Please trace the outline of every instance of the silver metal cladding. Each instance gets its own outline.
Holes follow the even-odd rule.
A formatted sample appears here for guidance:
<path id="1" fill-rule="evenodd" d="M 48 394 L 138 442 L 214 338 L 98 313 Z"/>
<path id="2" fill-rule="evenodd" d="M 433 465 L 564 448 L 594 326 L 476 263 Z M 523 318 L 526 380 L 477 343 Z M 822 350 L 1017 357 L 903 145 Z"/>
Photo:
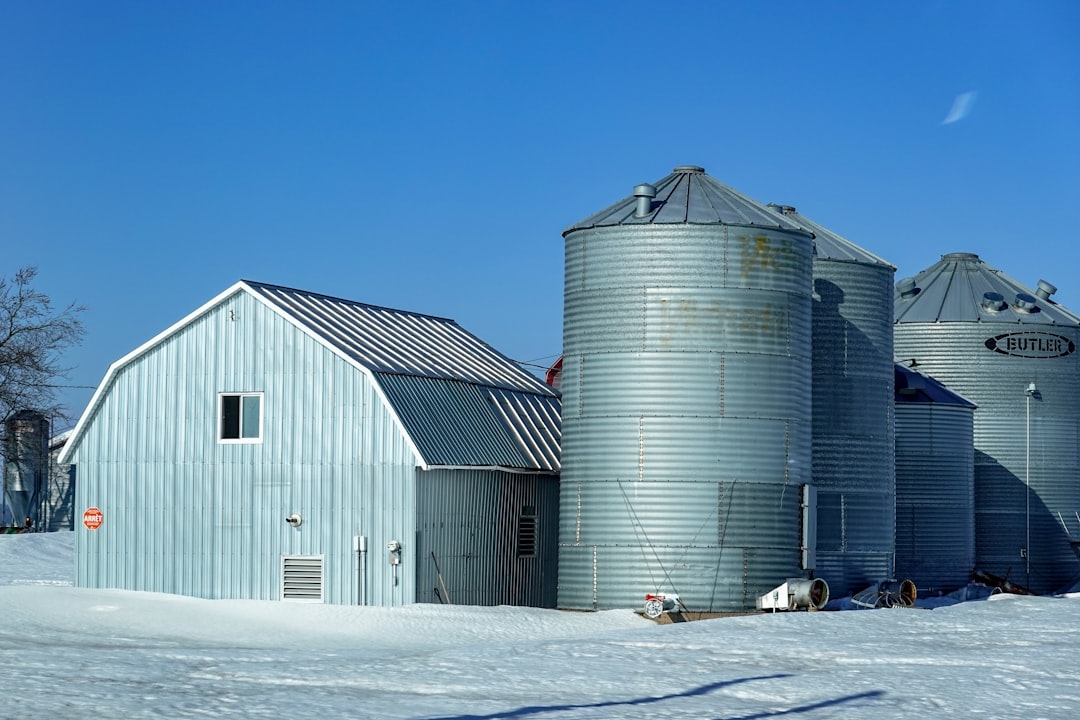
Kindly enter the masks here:
<path id="1" fill-rule="evenodd" d="M 1080 338 L 1080 318 L 970 254 L 951 254 L 916 276 L 923 291 L 913 301 L 895 296 L 897 357 L 916 359 L 918 368 L 979 406 L 974 413 L 974 474 L 975 564 L 980 570 L 1002 576 L 1039 592 L 1055 592 L 1080 573 L 1080 564 L 1069 540 L 1080 539 L 1080 455 L 1076 439 L 1080 434 L 1080 355 L 1075 351 Z M 988 292 L 1021 301 L 995 310 L 976 301 Z M 1031 382 L 1037 386 L 1037 393 L 1026 393 Z"/>
<path id="2" fill-rule="evenodd" d="M 567 231 L 564 322 L 562 486 L 560 510 L 559 607 L 597 609 L 640 606 L 646 593 L 676 593 L 689 610 L 724 611 L 753 609 L 757 597 L 784 578 L 801 575 L 801 486 L 810 482 L 811 269 L 812 235 L 708 177 L 701 168 L 686 165 L 656 184 L 660 208 L 645 225 L 632 216 L 632 197 Z M 711 208 L 696 207 L 709 196 Z M 720 220 L 716 208 L 735 221 Z"/>

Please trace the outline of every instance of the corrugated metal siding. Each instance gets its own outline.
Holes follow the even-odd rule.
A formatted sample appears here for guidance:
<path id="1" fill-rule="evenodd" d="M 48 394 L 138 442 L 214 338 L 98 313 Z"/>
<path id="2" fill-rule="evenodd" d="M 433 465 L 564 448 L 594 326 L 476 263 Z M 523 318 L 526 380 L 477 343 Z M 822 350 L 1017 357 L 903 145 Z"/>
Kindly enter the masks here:
<path id="1" fill-rule="evenodd" d="M 22 527 L 25 523 L 39 529 L 45 527 L 48 521 L 47 506 L 50 478 L 50 461 L 49 446 L 50 422 L 45 416 L 35 411 L 22 410 L 5 419 L 0 434 L 0 440 L 3 444 L 0 460 L 3 480 L 0 484 L 0 527 Z"/>
<path id="2" fill-rule="evenodd" d="M 51 437 L 49 448 L 49 462 L 48 489 L 45 501 L 46 531 L 72 530 L 74 526 L 75 476 L 74 469 L 69 463 L 58 463 L 58 456 L 71 435 L 71 429 Z"/>
<path id="3" fill-rule="evenodd" d="M 918 369 L 930 375 L 979 406 L 974 415 L 976 562 L 979 568 L 1025 584 L 1025 561 L 1019 556 L 1026 540 L 1025 445 L 1026 386 L 1035 381 L 1042 397 L 1031 401 L 1031 435 L 1030 586 L 1039 591 L 1054 592 L 1080 572 L 1080 563 L 1069 545 L 1069 538 L 1080 537 L 1080 525 L 1075 514 L 1080 508 L 1080 462 L 1077 439 L 1080 435 L 1080 356 L 1076 352 L 1057 358 L 1028 358 L 1005 355 L 988 349 L 984 341 L 1001 333 L 1002 325 L 975 323 L 899 323 L 895 329 L 896 357 L 917 359 Z M 1076 327 L 1053 326 L 1044 328 L 1078 343 L 1080 332 Z"/>
<path id="4" fill-rule="evenodd" d="M 524 456 L 525 464 L 521 467 L 558 471 L 561 460 L 561 404 L 558 399 L 494 389 L 489 389 L 488 394 L 497 414 L 502 420 Z"/>
<path id="5" fill-rule="evenodd" d="M 433 470 L 418 472 L 417 515 L 418 578 L 416 600 L 420 602 L 450 601 L 454 604 L 555 606 L 556 594 L 559 493 L 558 478 L 552 475 L 527 475 L 478 470 L 466 471 Z M 535 557 L 517 557 L 518 520 L 527 506 L 535 510 L 537 537 Z"/>
<path id="6" fill-rule="evenodd" d="M 326 602 L 358 603 L 361 584 L 351 538 L 364 534 L 375 548 L 394 538 L 405 542 L 414 536 L 414 456 L 368 377 L 242 291 L 118 371 L 75 451 L 77 511 L 97 505 L 105 518 L 97 532 L 76 526 L 76 585 L 178 593 L 210 598 L 277 599 L 280 587 L 281 555 L 325 555 Z M 218 392 L 263 391 L 264 441 L 258 444 L 220 444 L 216 441 Z M 369 603 L 387 605 L 413 602 L 415 577 L 406 571 L 395 586 L 387 567 L 372 567 L 364 589 Z M 301 528 L 291 529 L 283 519 L 294 511 L 304 517 Z"/>
<path id="7" fill-rule="evenodd" d="M 709 482 L 645 482 L 627 481 L 564 483 L 562 492 L 559 606 L 590 609 L 641 606 L 646 593 L 675 591 L 691 611 L 739 611 L 753 606 L 758 595 L 772 588 L 763 585 L 797 571 L 800 526 L 790 519 L 800 508 L 799 487 L 714 478 Z"/>
<path id="8" fill-rule="evenodd" d="M 75 472 L 71 465 L 60 465 L 55 462 L 56 453 L 52 453 L 52 461 L 50 467 L 48 492 L 46 500 L 46 511 L 47 523 L 45 529 L 49 532 L 65 530 L 72 530 L 74 526 Z"/>
<path id="9" fill-rule="evenodd" d="M 360 364 L 374 371 L 456 379 L 481 385 L 506 388 L 554 396 L 554 392 L 546 385 L 451 320 L 370 305 L 294 289 L 247 281 L 249 287 Z"/>
<path id="10" fill-rule="evenodd" d="M 1050 300 L 1038 300 L 1038 312 L 1021 312 L 1013 306 L 1018 293 L 1033 295 L 1035 291 L 981 260 L 977 255 L 970 253 L 951 253 L 942 256 L 941 261 L 915 275 L 918 293 L 905 299 L 896 294 L 894 312 L 896 322 L 911 323 L 942 322 L 975 322 L 1014 325 L 1054 325 L 1075 326 L 1080 324 L 1080 316 Z M 1009 306 L 997 311 L 990 311 L 980 305 L 983 295 L 988 292 L 997 292 Z"/>
<path id="11" fill-rule="evenodd" d="M 504 390 L 451 380 L 379 373 L 378 377 L 389 401 L 398 411 L 400 419 L 429 465 L 473 466 L 501 466 L 510 468 L 558 471 L 558 443 L 560 430 L 559 401 L 554 397 Z"/>
<path id="12" fill-rule="evenodd" d="M 428 465 L 467 466 L 495 466 L 542 471 L 558 470 L 559 400 L 553 389 L 450 320 L 369 305 L 288 288 L 249 282 L 245 284 L 276 308 L 347 357 L 371 370 Z"/>
<path id="13" fill-rule="evenodd" d="M 814 261 L 827 260 L 842 262 L 853 262 L 863 265 L 875 265 L 895 270 L 892 264 L 800 213 L 792 206 L 769 203 L 769 209 L 781 215 L 814 234 Z"/>
<path id="14" fill-rule="evenodd" d="M 813 348 L 813 476 L 819 507 L 816 576 L 826 579 L 834 596 L 840 597 L 854 593 L 881 579 L 892 577 L 894 552 L 894 523 L 893 328 L 890 301 L 893 291 L 893 268 L 879 263 L 835 261 L 820 257 L 814 259 Z"/>
<path id="15" fill-rule="evenodd" d="M 561 505 L 559 606 L 584 609 L 637 606 L 663 577 L 692 609 L 746 609 L 758 594 L 799 573 L 800 486 L 810 481 L 810 236 L 723 226 L 629 226 L 573 231 L 566 235 L 566 266 L 563 392 L 563 488 Z M 719 534 L 728 549 L 720 553 Z"/>
<path id="16" fill-rule="evenodd" d="M 657 194 L 652 204 L 653 211 L 643 217 L 636 216 L 637 197 L 630 196 L 570 227 L 563 235 L 577 230 L 605 226 L 627 225 L 634 226 L 654 224 L 688 224 L 756 226 L 773 229 L 800 230 L 799 226 L 790 220 L 770 211 L 753 199 L 705 174 L 704 169 L 694 166 L 681 166 L 655 183 Z"/>
<path id="17" fill-rule="evenodd" d="M 923 403 L 896 403 L 896 576 L 913 580 L 922 594 L 939 591 L 948 592 L 965 585 L 970 579 L 975 562 L 974 547 L 974 485 L 973 408 L 968 405 L 948 405 L 927 402 Z"/>

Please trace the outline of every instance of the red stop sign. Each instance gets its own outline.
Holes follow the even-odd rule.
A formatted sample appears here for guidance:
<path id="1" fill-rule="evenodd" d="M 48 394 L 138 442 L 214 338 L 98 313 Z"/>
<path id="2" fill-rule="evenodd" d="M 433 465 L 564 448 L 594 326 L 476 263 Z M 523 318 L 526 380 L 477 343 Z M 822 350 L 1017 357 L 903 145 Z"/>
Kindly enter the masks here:
<path id="1" fill-rule="evenodd" d="M 96 507 L 90 507 L 83 512 L 83 523 L 89 530 L 96 530 L 101 526 L 103 519 L 103 514 L 101 510 Z"/>

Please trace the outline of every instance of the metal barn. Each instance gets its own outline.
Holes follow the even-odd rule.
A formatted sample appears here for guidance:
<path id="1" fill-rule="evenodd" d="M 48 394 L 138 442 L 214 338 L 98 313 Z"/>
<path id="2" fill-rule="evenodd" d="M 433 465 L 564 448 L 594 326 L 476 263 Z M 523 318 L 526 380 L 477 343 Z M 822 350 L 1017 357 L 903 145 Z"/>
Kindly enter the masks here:
<path id="1" fill-rule="evenodd" d="M 893 377 L 894 373 L 892 307 L 894 266 L 803 215 L 790 205 L 769 205 L 773 209 L 814 234 L 813 279 L 813 483 L 817 493 L 817 559 L 815 575 L 826 580 L 834 597 L 854 593 L 881 579 L 893 577 L 895 484 L 894 475 Z"/>
<path id="2" fill-rule="evenodd" d="M 77 476 L 76 584 L 222 598 L 274 599 L 388 606 L 419 602 L 554 606 L 557 563 L 559 402 L 556 392 L 451 320 L 374 306 L 280 286 L 241 281 L 111 366 L 71 436 L 60 460 L 73 462 Z"/>
<path id="3" fill-rule="evenodd" d="M 698 166 L 681 166 L 653 185 L 639 185 L 629 197 L 565 230 L 564 353 L 560 385 L 563 396 L 563 459 L 559 543 L 559 607 L 582 609 L 639 607 L 647 593 L 677 594 L 688 609 L 722 611 L 752 609 L 758 596 L 812 566 L 813 540 L 804 527 L 804 510 L 811 493 L 811 233 L 709 176 Z"/>
<path id="4" fill-rule="evenodd" d="M 1075 579 L 1080 569 L 1075 547 L 1080 535 L 1080 360 L 1075 348 L 1080 338 L 1080 317 L 1053 301 L 1054 286 L 1042 280 L 1034 291 L 969 253 L 951 253 L 915 276 L 898 283 L 895 295 L 895 346 L 898 361 L 915 361 L 917 367 L 977 405 L 974 417 L 975 558 L 978 569 L 1001 576 L 1039 592 L 1053 592 Z"/>
<path id="5" fill-rule="evenodd" d="M 974 487 L 973 404 L 932 378 L 903 365 L 895 365 L 896 468 L 896 577 L 913 580 L 921 595 L 950 592 L 969 583 L 974 565 Z"/>

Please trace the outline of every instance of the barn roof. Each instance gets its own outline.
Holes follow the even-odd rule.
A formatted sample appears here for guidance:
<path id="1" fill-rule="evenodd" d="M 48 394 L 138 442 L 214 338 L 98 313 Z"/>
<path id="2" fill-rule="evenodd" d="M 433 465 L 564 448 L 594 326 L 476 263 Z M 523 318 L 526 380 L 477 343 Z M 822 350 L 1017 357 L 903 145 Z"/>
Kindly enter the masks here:
<path id="1" fill-rule="evenodd" d="M 283 318 L 371 377 L 416 450 L 422 467 L 485 467 L 522 471 L 557 472 L 559 468 L 560 406 L 559 393 L 450 319 L 366 304 L 312 292 L 252 281 L 241 281 L 199 309 L 112 366 L 77 426 L 68 448 L 75 447 L 85 418 L 90 417 L 115 372 L 239 291 L 250 293 Z"/>
<path id="2" fill-rule="evenodd" d="M 557 392 L 450 319 L 381 307 L 290 288 L 244 280 L 244 286 L 345 357 L 370 371 L 428 466 L 492 466 L 539 470 L 559 469 L 560 407 Z"/>

